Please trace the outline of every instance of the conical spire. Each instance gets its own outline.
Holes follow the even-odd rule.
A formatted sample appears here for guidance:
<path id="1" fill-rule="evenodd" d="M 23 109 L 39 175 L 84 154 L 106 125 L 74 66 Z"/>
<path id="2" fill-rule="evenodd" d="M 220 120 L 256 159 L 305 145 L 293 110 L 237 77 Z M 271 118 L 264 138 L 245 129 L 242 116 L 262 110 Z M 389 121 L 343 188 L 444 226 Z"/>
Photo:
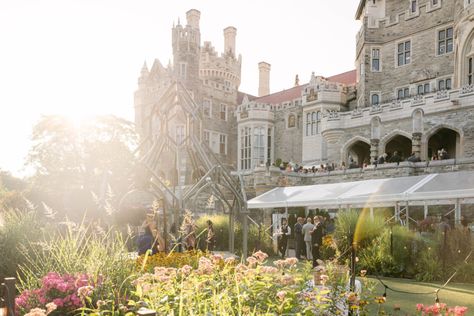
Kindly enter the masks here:
<path id="1" fill-rule="evenodd" d="M 146 61 L 145 60 L 141 70 L 141 76 L 144 77 L 148 75 L 149 73 L 149 72 Z"/>

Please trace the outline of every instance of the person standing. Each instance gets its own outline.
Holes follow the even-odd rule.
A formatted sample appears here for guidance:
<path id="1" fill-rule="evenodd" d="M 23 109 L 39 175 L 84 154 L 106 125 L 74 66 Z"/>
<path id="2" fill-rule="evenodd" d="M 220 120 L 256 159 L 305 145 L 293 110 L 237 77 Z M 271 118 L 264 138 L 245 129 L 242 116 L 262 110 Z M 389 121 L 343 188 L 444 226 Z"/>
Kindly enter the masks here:
<path id="1" fill-rule="evenodd" d="M 207 251 L 212 252 L 214 249 L 216 241 L 216 236 L 212 221 L 211 220 L 207 220 L 206 222 L 208 226 L 207 229 L 207 236 L 206 240 L 207 246 Z"/>
<path id="2" fill-rule="evenodd" d="M 280 230 L 278 234 L 278 249 L 283 259 L 285 258 L 288 241 L 289 237 L 291 234 L 291 229 L 288 225 L 287 220 L 288 219 L 282 219 L 282 225 Z"/>
<path id="3" fill-rule="evenodd" d="M 308 260 L 312 260 L 312 244 L 311 231 L 313 230 L 314 226 L 311 222 L 311 218 L 309 217 L 308 216 L 306 224 L 304 224 L 302 228 L 302 232 L 304 236 L 304 240 L 306 247 L 306 255 Z"/>
<path id="4" fill-rule="evenodd" d="M 318 216 L 314 216 L 314 227 L 312 231 L 311 232 L 312 252 L 313 268 L 317 266 L 318 264 L 316 260 L 321 259 L 320 252 L 320 247 L 322 246 L 323 230 L 323 224 Z"/>
<path id="5" fill-rule="evenodd" d="M 302 229 L 303 227 L 304 220 L 302 217 L 298 217 L 297 220 L 296 224 L 294 226 L 295 247 L 295 257 L 299 259 L 300 259 L 303 251 L 304 243 L 304 238 Z"/>

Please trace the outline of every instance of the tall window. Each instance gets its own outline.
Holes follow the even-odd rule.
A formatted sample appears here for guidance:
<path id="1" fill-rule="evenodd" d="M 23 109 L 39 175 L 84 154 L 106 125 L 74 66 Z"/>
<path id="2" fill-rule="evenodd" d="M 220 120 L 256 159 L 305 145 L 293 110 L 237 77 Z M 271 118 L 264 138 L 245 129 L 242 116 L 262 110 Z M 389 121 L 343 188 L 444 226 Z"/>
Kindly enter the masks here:
<path id="1" fill-rule="evenodd" d="M 407 87 L 403 88 L 401 88 L 397 90 L 397 99 L 400 100 L 404 99 L 409 97 L 409 88 Z"/>
<path id="2" fill-rule="evenodd" d="M 373 106 L 381 104 L 380 103 L 380 98 L 379 94 L 372 94 L 371 99 L 371 103 Z"/>
<path id="3" fill-rule="evenodd" d="M 380 70 L 380 49 L 376 48 L 378 49 L 372 49 L 372 71 L 375 72 L 379 72 Z"/>
<path id="4" fill-rule="evenodd" d="M 208 131 L 203 131 L 203 139 L 204 143 L 208 145 L 209 147 L 210 145 L 210 132 Z"/>
<path id="5" fill-rule="evenodd" d="M 450 90 L 452 87 L 452 83 L 451 78 L 446 78 L 448 79 L 442 79 L 438 81 L 438 90 Z"/>
<path id="6" fill-rule="evenodd" d="M 469 58 L 468 59 L 468 83 L 469 85 L 473 84 L 473 58 L 471 57 Z"/>
<path id="7" fill-rule="evenodd" d="M 426 84 L 421 84 L 417 86 L 417 93 L 420 95 L 426 94 L 430 92 L 430 84 L 428 83 L 424 83 Z"/>
<path id="8" fill-rule="evenodd" d="M 225 104 L 221 104 L 220 107 L 220 119 L 226 121 L 227 119 L 227 106 Z"/>
<path id="9" fill-rule="evenodd" d="M 241 130 L 241 145 L 241 168 L 242 170 L 246 170 L 251 168 L 251 129 L 247 127 L 246 127 L 242 129 Z"/>
<path id="10" fill-rule="evenodd" d="M 310 135 L 311 121 L 311 113 L 307 113 L 306 116 L 306 136 L 309 136 Z"/>
<path id="11" fill-rule="evenodd" d="M 316 124 L 317 122 L 317 126 L 316 130 L 317 134 L 320 134 L 321 132 L 321 113 L 319 110 L 317 113 L 317 119 Z"/>
<path id="12" fill-rule="evenodd" d="M 411 41 L 405 41 L 407 42 L 399 43 L 398 46 L 398 66 L 402 66 L 410 63 L 411 59 Z"/>
<path id="13" fill-rule="evenodd" d="M 435 6 L 437 5 L 439 0 L 432 0 L 432 5 Z"/>
<path id="14" fill-rule="evenodd" d="M 182 79 L 185 79 L 186 77 L 186 63 L 181 63 L 180 66 L 179 70 L 179 74 Z"/>
<path id="15" fill-rule="evenodd" d="M 219 137 L 220 139 L 219 145 L 220 143 L 219 149 L 219 153 L 223 155 L 226 155 L 227 153 L 227 136 L 221 133 Z"/>
<path id="16" fill-rule="evenodd" d="M 263 127 L 255 127 L 253 130 L 254 139 L 253 150 L 253 166 L 257 166 L 261 164 L 266 162 L 265 153 L 265 130 L 267 130 Z"/>
<path id="17" fill-rule="evenodd" d="M 417 0 L 411 0 L 410 3 L 410 9 L 412 13 L 415 13 L 417 10 Z"/>
<path id="18" fill-rule="evenodd" d="M 203 113 L 205 117 L 209 117 L 210 118 L 212 114 L 211 103 L 211 101 L 209 100 L 204 100 L 203 103 Z"/>
<path id="19" fill-rule="evenodd" d="M 441 29 L 438 33 L 438 55 L 443 55 L 441 54 L 449 53 L 453 51 L 453 29 L 454 28 L 450 27 L 449 28 L 442 30 Z"/>
<path id="20" fill-rule="evenodd" d="M 178 145 L 182 143 L 184 140 L 185 133 L 184 132 L 184 126 L 180 125 L 181 126 L 176 126 L 176 142 Z"/>
<path id="21" fill-rule="evenodd" d="M 267 164 L 270 164 L 271 162 L 272 143 L 272 128 L 268 128 L 267 133 Z"/>

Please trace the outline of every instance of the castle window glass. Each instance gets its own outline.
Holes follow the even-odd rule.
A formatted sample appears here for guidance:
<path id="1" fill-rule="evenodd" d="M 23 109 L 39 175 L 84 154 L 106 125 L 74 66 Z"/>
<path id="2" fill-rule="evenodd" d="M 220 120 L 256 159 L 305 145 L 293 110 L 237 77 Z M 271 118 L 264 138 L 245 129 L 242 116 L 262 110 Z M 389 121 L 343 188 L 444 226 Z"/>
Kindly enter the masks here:
<path id="1" fill-rule="evenodd" d="M 372 94 L 371 99 L 371 103 L 373 106 L 378 105 L 379 105 L 380 101 L 380 98 L 379 94 Z"/>
<path id="2" fill-rule="evenodd" d="M 258 166 L 266 162 L 265 151 L 265 133 L 266 129 L 263 127 L 255 127 L 253 131 L 254 138 L 253 153 L 254 154 L 253 159 L 253 167 Z"/>
<path id="3" fill-rule="evenodd" d="M 225 104 L 221 104 L 220 107 L 220 119 L 226 121 L 227 119 L 227 106 Z"/>
<path id="4" fill-rule="evenodd" d="M 407 98 L 410 96 L 409 93 L 409 88 L 407 87 L 403 88 L 401 88 L 397 90 L 397 99 L 400 100 Z"/>
<path id="5" fill-rule="evenodd" d="M 468 59 L 468 84 L 471 85 L 473 84 L 473 69 L 473 58 L 471 57 L 469 58 Z"/>
<path id="6" fill-rule="evenodd" d="M 179 75 L 182 79 L 186 79 L 186 63 L 181 63 L 179 69 Z"/>
<path id="7" fill-rule="evenodd" d="M 319 134 L 321 133 L 321 113 L 319 110 L 316 115 L 317 117 L 316 116 L 317 122 L 316 122 L 317 124 L 316 133 Z"/>
<path id="8" fill-rule="evenodd" d="M 316 112 L 312 112 L 311 117 L 311 135 L 316 135 L 317 133 L 317 116 Z"/>
<path id="9" fill-rule="evenodd" d="M 438 55 L 442 55 L 446 53 L 449 53 L 453 51 L 453 29 L 454 28 L 450 27 L 449 28 L 442 30 L 441 29 L 438 33 Z"/>
<path id="10" fill-rule="evenodd" d="M 420 95 L 426 94 L 430 92 L 430 84 L 428 83 L 424 83 L 426 84 L 421 84 L 417 86 L 417 93 Z"/>
<path id="11" fill-rule="evenodd" d="M 438 0 L 432 0 L 432 5 L 435 6 L 438 4 Z"/>
<path id="12" fill-rule="evenodd" d="M 288 128 L 292 128 L 296 127 L 296 118 L 294 114 L 290 114 L 288 117 Z"/>
<path id="13" fill-rule="evenodd" d="M 398 44 L 398 49 L 397 53 L 398 59 L 398 66 L 402 66 L 410 63 L 411 61 L 411 41 L 406 41 Z"/>
<path id="14" fill-rule="evenodd" d="M 219 152 L 220 154 L 225 155 L 227 154 L 227 136 L 223 134 L 220 134 L 220 140 L 219 145 L 220 143 Z"/>
<path id="15" fill-rule="evenodd" d="M 247 170 L 251 168 L 251 129 L 247 127 L 242 129 L 241 130 L 241 142 L 240 146 L 241 150 L 241 157 L 240 166 L 242 170 Z"/>
<path id="16" fill-rule="evenodd" d="M 380 70 L 380 49 L 376 48 L 378 49 L 372 49 L 372 71 L 375 72 L 379 72 Z"/>
<path id="17" fill-rule="evenodd" d="M 211 101 L 209 100 L 204 100 L 203 103 L 203 115 L 210 118 L 212 114 L 211 103 Z"/>
<path id="18" fill-rule="evenodd" d="M 272 157 L 271 152 L 272 154 L 272 129 L 270 128 L 268 128 L 267 135 L 267 164 L 270 165 L 271 163 Z"/>
<path id="19" fill-rule="evenodd" d="M 411 0 L 410 7 L 410 9 L 412 13 L 416 13 L 417 11 L 417 0 Z"/>
<path id="20" fill-rule="evenodd" d="M 208 131 L 204 131 L 203 134 L 203 139 L 204 143 L 208 145 L 209 147 L 210 145 L 210 132 Z"/>
<path id="21" fill-rule="evenodd" d="M 306 136 L 309 136 L 310 135 L 311 121 L 311 113 L 307 113 L 306 118 Z"/>
<path id="22" fill-rule="evenodd" d="M 452 82 L 450 78 L 446 79 L 443 79 L 438 81 L 438 90 L 450 90 L 452 87 Z"/>

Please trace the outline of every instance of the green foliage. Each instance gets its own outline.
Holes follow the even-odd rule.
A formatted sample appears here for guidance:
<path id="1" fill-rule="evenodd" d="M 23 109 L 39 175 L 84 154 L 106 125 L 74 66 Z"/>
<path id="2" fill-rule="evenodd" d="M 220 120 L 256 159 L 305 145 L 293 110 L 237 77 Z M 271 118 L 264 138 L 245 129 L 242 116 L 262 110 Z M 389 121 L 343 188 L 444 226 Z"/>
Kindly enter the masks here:
<path id="1" fill-rule="evenodd" d="M 353 241 L 357 242 L 358 248 L 363 248 L 381 233 L 384 226 L 384 220 L 380 217 L 376 216 L 372 219 L 366 210 L 361 212 L 354 210 L 339 212 L 338 214 L 334 236 L 339 250 L 342 253 L 346 252 L 351 246 Z"/>
<path id="2" fill-rule="evenodd" d="M 201 234 L 201 245 L 205 245 L 203 243 L 208 233 L 203 231 L 207 230 L 207 226 L 206 222 L 209 218 L 213 223 L 216 235 L 216 250 L 229 250 L 229 217 L 225 215 L 213 215 L 199 218 L 196 222 L 197 228 L 196 234 Z M 250 253 L 257 250 L 261 250 L 267 252 L 272 252 L 272 241 L 268 233 L 264 232 L 263 229 L 259 232 L 259 228 L 255 225 L 249 222 L 248 243 L 248 248 Z M 242 249 L 242 227 L 239 221 L 234 221 L 235 242 L 235 249 L 238 250 Z"/>
<path id="3" fill-rule="evenodd" d="M 275 161 L 274 165 L 277 167 L 281 167 L 280 166 L 282 163 L 282 159 L 281 158 L 277 158 Z"/>
<path id="4" fill-rule="evenodd" d="M 45 116 L 34 126 L 32 138 L 33 145 L 29 152 L 27 165 L 35 170 L 33 178 L 33 186 L 41 191 L 42 195 L 49 198 L 48 204 L 58 210 L 68 210 L 68 217 L 80 221 L 84 210 L 89 209 L 89 215 L 92 209 L 97 209 L 93 196 L 97 196 L 102 203 L 109 185 L 118 196 L 127 191 L 131 181 L 130 176 L 135 160 L 132 151 L 137 146 L 137 136 L 132 123 L 113 116 L 103 116 L 90 120 L 79 126 L 75 125 L 64 117 L 56 116 Z"/>
<path id="5" fill-rule="evenodd" d="M 122 297 L 127 294 L 131 286 L 130 279 L 134 274 L 135 261 L 130 257 L 126 247 L 126 242 L 120 234 L 112 229 L 105 231 L 98 227 L 82 224 L 78 226 L 68 221 L 62 231 L 51 231 L 38 243 L 30 239 L 24 244 L 31 250 L 22 252 L 26 259 L 24 263 L 19 266 L 20 276 L 20 283 L 19 287 L 21 291 L 40 287 L 40 279 L 48 273 L 52 271 L 62 274 L 68 274 L 87 273 L 97 279 L 103 279 L 103 285 L 100 293 L 96 294 L 103 299 Z M 31 247 L 35 243 L 41 247 Z"/>
<path id="6" fill-rule="evenodd" d="M 427 282 L 430 281 L 441 280 L 443 275 L 442 270 L 442 265 L 439 259 L 439 255 L 436 248 L 429 247 L 419 253 L 418 252 L 417 265 L 417 272 L 414 278 L 419 281 L 423 281 Z"/>
<path id="7" fill-rule="evenodd" d="M 0 252 L 1 256 L 0 265 L 0 279 L 7 277 L 12 277 L 16 276 L 17 265 L 25 263 L 25 259 L 24 252 L 29 253 L 35 247 L 37 242 L 42 237 L 42 231 L 40 228 L 43 224 L 40 222 L 36 212 L 32 207 L 23 211 L 10 209 L 0 213 Z M 22 248 L 24 249 L 20 253 L 19 245 L 28 238 L 32 242 Z"/>

